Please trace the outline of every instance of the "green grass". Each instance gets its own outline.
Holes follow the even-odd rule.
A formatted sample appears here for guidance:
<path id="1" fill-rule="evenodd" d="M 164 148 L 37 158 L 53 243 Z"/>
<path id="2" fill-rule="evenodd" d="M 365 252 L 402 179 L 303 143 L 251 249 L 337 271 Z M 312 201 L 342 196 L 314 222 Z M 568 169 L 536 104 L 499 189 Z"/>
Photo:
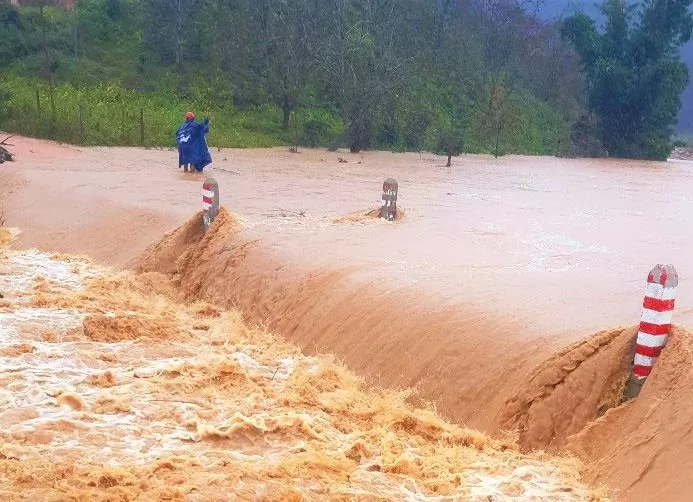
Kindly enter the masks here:
<path id="1" fill-rule="evenodd" d="M 53 92 L 54 114 L 51 105 L 48 85 L 37 79 L 10 75 L 0 78 L 0 129 L 15 133 L 69 143 L 98 146 L 141 146 L 140 113 L 144 120 L 144 146 L 175 146 L 175 130 L 179 126 L 186 111 L 193 110 L 199 120 L 208 112 L 212 117 L 208 142 L 216 147 L 237 148 L 270 147 L 291 144 L 297 133 L 293 127 L 283 132 L 281 111 L 271 104 L 244 110 L 236 110 L 230 107 L 212 109 L 177 97 L 158 94 L 144 94 L 130 91 L 116 84 L 103 84 L 81 87 L 65 83 L 55 86 Z M 320 110 L 303 110 L 299 115 L 299 138 L 304 136 L 304 125 L 309 120 L 318 120 L 325 123 L 328 134 L 318 142 L 324 145 L 341 131 L 339 120 L 328 112 Z"/>
<path id="2" fill-rule="evenodd" d="M 78 86 L 64 81 L 53 88 L 54 114 L 51 107 L 49 89 L 44 80 L 10 74 L 0 78 L 0 129 L 29 136 L 56 140 L 67 143 L 94 146 L 139 146 L 158 147 L 175 146 L 175 131 L 186 111 L 193 110 L 199 120 L 209 112 L 212 116 L 208 141 L 211 146 L 227 148 L 260 148 L 295 144 L 297 135 L 299 146 L 329 146 L 343 131 L 341 121 L 334 110 L 306 108 L 293 115 L 288 131 L 282 129 L 282 114 L 279 108 L 271 104 L 245 109 L 210 104 L 210 98 L 200 91 L 197 98 L 183 99 L 172 91 L 150 94 L 133 91 L 114 83 L 89 84 Z M 559 138 L 567 137 L 566 126 L 557 113 L 546 105 L 523 95 L 515 104 L 515 124 L 503 133 L 501 151 L 537 155 L 554 155 L 558 145 L 566 145 L 568 141 L 559 142 Z M 492 137 L 476 126 L 482 120 L 472 115 L 463 143 L 467 153 L 493 153 L 495 145 Z M 406 143 L 403 126 L 398 123 L 396 145 L 378 144 L 377 148 L 403 151 L 413 148 Z M 424 135 L 421 145 L 424 149 L 435 149 L 435 122 Z M 144 123 L 144 143 L 141 138 L 140 113 Z M 451 112 L 442 108 L 443 119 Z"/>

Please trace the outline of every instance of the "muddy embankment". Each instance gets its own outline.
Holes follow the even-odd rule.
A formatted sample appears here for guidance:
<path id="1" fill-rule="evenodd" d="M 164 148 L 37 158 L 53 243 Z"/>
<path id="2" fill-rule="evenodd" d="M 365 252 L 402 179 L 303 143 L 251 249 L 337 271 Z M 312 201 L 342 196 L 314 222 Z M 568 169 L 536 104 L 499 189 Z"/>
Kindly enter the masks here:
<path id="1" fill-rule="evenodd" d="M 506 402 L 500 423 L 505 427 L 519 429 L 520 443 L 526 448 L 540 448 L 555 452 L 564 451 L 578 455 L 584 462 L 586 479 L 593 483 L 605 483 L 618 489 L 622 500 L 645 501 L 677 501 L 689 499 L 688 488 L 693 481 L 693 472 L 689 467 L 693 461 L 693 447 L 691 405 L 693 398 L 693 347 L 690 331 L 674 326 L 668 345 L 638 398 L 625 404 L 620 403 L 633 355 L 633 342 L 637 334 L 637 328 L 619 328 L 598 333 L 557 353 L 537 367 L 515 395 Z"/>
<path id="2" fill-rule="evenodd" d="M 622 405 L 620 399 L 628 373 L 636 330 L 632 326 L 603 331 L 561 350 L 542 362 L 540 352 L 541 334 L 532 332 L 532 344 L 527 344 L 527 326 L 513 325 L 512 319 L 495 317 L 472 307 L 438 307 L 403 290 L 388 291 L 386 285 L 353 283 L 348 269 L 297 274 L 275 260 L 258 243 L 247 238 L 233 216 L 223 210 L 207 233 L 201 232 L 199 214 L 146 250 L 131 267 L 140 272 L 157 271 L 173 275 L 180 292 L 188 301 L 203 299 L 224 307 L 238 307 L 251 323 L 261 324 L 299 345 L 306 353 L 331 352 L 344 359 L 348 366 L 379 385 L 390 387 L 416 387 L 423 399 L 435 402 L 440 412 L 458 421 L 494 434 L 515 430 L 524 448 L 577 454 L 584 460 L 586 479 L 595 484 L 605 483 L 619 490 L 622 500 L 684 500 L 693 472 L 685 467 L 693 459 L 691 403 L 693 399 L 693 349 L 688 331 L 678 328 L 638 400 Z"/>
<path id="3" fill-rule="evenodd" d="M 274 259 L 261 243 L 248 238 L 232 215 L 222 210 L 209 231 L 203 235 L 197 215 L 144 252 L 131 266 L 138 271 L 157 271 L 176 275 L 179 289 L 188 300 L 204 299 L 225 308 L 239 308 L 249 323 L 262 325 L 272 332 L 281 334 L 309 354 L 327 352 L 336 354 L 352 369 L 379 385 L 387 387 L 417 387 L 422 398 L 435 402 L 440 413 L 473 427 L 490 431 L 503 404 L 503 398 L 522 372 L 531 369 L 532 349 L 523 343 L 519 344 L 509 333 L 521 333 L 526 329 L 470 307 L 439 307 L 402 288 L 389 290 L 387 282 L 354 281 L 356 269 L 347 267 L 330 270 L 298 271 Z"/>

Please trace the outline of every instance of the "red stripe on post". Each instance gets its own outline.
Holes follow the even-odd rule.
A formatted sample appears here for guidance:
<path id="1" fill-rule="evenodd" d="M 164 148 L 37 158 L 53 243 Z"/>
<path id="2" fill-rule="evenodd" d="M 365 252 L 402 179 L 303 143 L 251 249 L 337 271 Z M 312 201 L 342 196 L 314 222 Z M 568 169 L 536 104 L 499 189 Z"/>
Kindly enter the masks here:
<path id="1" fill-rule="evenodd" d="M 641 321 L 639 331 L 651 335 L 663 335 L 668 334 L 670 330 L 671 324 L 659 325 Z"/>
<path id="2" fill-rule="evenodd" d="M 213 203 L 213 199 L 209 197 L 203 196 L 203 202 L 211 204 Z"/>
<path id="3" fill-rule="evenodd" d="M 668 313 L 673 311 L 675 294 L 678 283 L 678 274 L 674 266 L 658 264 L 648 273 L 648 284 L 660 284 L 664 289 L 668 289 L 672 299 L 668 300 L 651 297 L 646 294 L 643 301 L 643 311 L 641 315 L 640 330 L 637 336 L 635 347 L 635 356 L 633 360 L 632 372 L 624 390 L 623 400 L 626 401 L 637 397 L 650 374 L 654 365 L 658 360 L 663 351 L 664 347 L 652 347 L 648 345 L 659 344 L 666 344 L 671 327 L 671 321 L 667 324 L 655 324 L 647 321 L 647 319 L 657 320 L 669 317 Z M 652 311 L 659 314 L 655 316 L 651 316 Z M 654 288 L 647 287 L 647 292 Z"/>
<path id="4" fill-rule="evenodd" d="M 644 356 L 651 357 L 660 357 L 663 347 L 648 347 L 638 344 L 637 344 L 635 349 L 636 353 Z"/>
<path id="5" fill-rule="evenodd" d="M 633 374 L 637 377 L 643 378 L 647 377 L 651 374 L 652 370 L 652 367 L 646 366 L 634 365 L 633 368 Z"/>
<path id="6" fill-rule="evenodd" d="M 678 285 L 678 274 L 674 266 L 658 264 L 648 273 L 648 284 L 660 284 L 664 289 L 668 289 L 672 299 L 663 299 L 645 295 L 643 302 L 643 310 L 639 330 L 635 344 L 635 356 L 633 360 L 632 373 L 624 391 L 624 400 L 636 398 L 655 364 L 663 352 L 671 327 L 671 321 L 666 324 L 657 324 L 647 321 L 669 318 L 669 313 L 674 310 L 675 303 L 674 298 L 676 289 Z M 662 344 L 662 347 L 650 347 L 655 344 Z M 655 312 L 659 315 L 653 316 L 651 312 Z M 647 288 L 648 293 L 653 288 Z"/>
<path id="7" fill-rule="evenodd" d="M 663 300 L 650 297 L 645 297 L 644 299 L 643 306 L 644 308 L 658 312 L 670 311 L 674 309 L 675 301 L 674 299 L 668 300 Z"/>
<path id="8" fill-rule="evenodd" d="M 666 283 L 669 276 L 663 266 L 659 265 L 656 267 L 660 267 L 657 275 L 654 270 L 648 275 L 648 283 L 657 284 L 661 284 L 659 285 L 665 286 Z M 658 277 L 655 277 L 656 274 Z"/>

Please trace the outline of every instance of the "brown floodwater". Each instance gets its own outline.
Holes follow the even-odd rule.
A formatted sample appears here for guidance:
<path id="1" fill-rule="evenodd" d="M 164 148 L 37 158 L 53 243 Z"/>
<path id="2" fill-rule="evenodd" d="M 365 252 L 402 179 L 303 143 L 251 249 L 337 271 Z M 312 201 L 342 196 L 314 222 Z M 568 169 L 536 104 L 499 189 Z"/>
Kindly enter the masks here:
<path id="1" fill-rule="evenodd" d="M 283 259 L 316 267 L 358 266 L 364 274 L 387 278 L 395 287 L 422 288 L 438 302 L 469 301 L 489 309 L 528 319 L 548 332 L 580 335 L 606 325 L 637 321 L 646 273 L 657 263 L 674 263 L 682 277 L 675 320 L 685 324 L 692 319 L 692 288 L 685 279 L 691 256 L 693 185 L 693 164 L 685 161 L 654 163 L 613 160 L 564 160 L 555 158 L 464 156 L 455 159 L 453 168 L 446 168 L 442 158 L 426 154 L 365 153 L 361 155 L 305 150 L 298 154 L 278 150 L 214 150 L 214 163 L 208 172 L 220 182 L 222 204 L 241 217 L 245 229 Z M 140 252 L 144 246 L 200 209 L 200 178 L 177 171 L 175 152 L 116 148 L 81 149 L 18 138 L 16 150 L 19 162 L 1 167 L 0 182 L 8 224 L 23 228 L 22 244 L 87 253 L 104 262 L 122 264 Z M 335 224 L 334 219 L 379 206 L 382 181 L 390 175 L 399 181 L 399 206 L 406 213 L 403 221 L 390 225 L 366 220 Z"/>
<path id="2" fill-rule="evenodd" d="M 426 154 L 363 153 L 358 155 L 320 150 L 213 150 L 214 163 L 206 172 L 219 181 L 222 205 L 239 220 L 245 244 L 208 248 L 221 258 L 216 267 L 213 254 L 201 255 L 209 265 L 204 271 L 192 269 L 187 279 L 205 299 L 239 307 L 254 321 L 262 322 L 307 350 L 335 351 L 352 368 L 389 386 L 418 385 L 442 412 L 462 422 L 496 433 L 504 401 L 523 384 L 526 373 L 556 350 L 604 328 L 638 323 L 647 272 L 657 263 L 673 263 L 681 276 L 674 322 L 689 326 L 693 318 L 693 287 L 687 280 L 692 237 L 693 163 L 679 160 L 661 163 L 521 157 L 460 156 L 449 169 L 444 158 Z M 21 229 L 18 247 L 86 254 L 105 264 L 127 266 L 166 231 L 178 227 L 201 208 L 201 176 L 183 174 L 176 166 L 176 151 L 115 148 L 78 148 L 16 137 L 16 163 L 0 165 L 0 195 L 7 225 Z M 403 219 L 391 224 L 364 215 L 380 205 L 381 185 L 386 177 L 397 178 Z M 661 482 L 650 475 L 647 481 L 654 490 Z M 208 282 L 202 287 L 194 281 L 202 277 Z"/>
<path id="3" fill-rule="evenodd" d="M 683 279 L 677 297 L 676 321 L 685 324 L 692 320 L 693 286 L 684 279 L 692 256 L 689 244 L 693 237 L 693 162 L 650 163 L 608 160 L 562 160 L 553 158 L 465 156 L 455 159 L 453 168 L 446 168 L 442 158 L 426 155 L 376 153 L 353 157 L 342 154 L 350 163 L 334 163 L 334 154 L 307 151 L 298 155 L 276 151 L 260 160 L 257 152 L 223 153 L 232 169 L 242 174 L 214 173 L 222 186 L 222 201 L 230 211 L 241 214 L 245 227 L 286 259 L 315 266 L 336 267 L 358 264 L 364 272 L 386 278 L 396 287 L 416 288 L 436 303 L 470 302 L 489 311 L 527 320 L 540 332 L 580 336 L 608 325 L 638 322 L 646 273 L 657 263 L 674 263 Z M 382 181 L 390 175 L 399 181 L 399 206 L 406 213 L 403 221 L 389 225 L 362 219 L 361 224 L 333 224 L 335 218 L 378 206 Z"/>
<path id="4" fill-rule="evenodd" d="M 214 164 L 206 172 L 219 180 L 222 205 L 239 217 L 246 232 L 289 269 L 348 269 L 351 279 L 383 284 L 395 291 L 414 291 L 430 309 L 465 304 L 512 325 L 514 335 L 526 335 L 526 340 L 549 336 L 561 345 L 604 327 L 638 322 L 646 274 L 656 263 L 674 263 L 681 277 L 674 322 L 689 324 L 693 321 L 693 284 L 686 280 L 693 236 L 693 163 L 682 161 L 658 163 L 617 160 L 580 160 L 511 156 L 500 158 L 467 155 L 455 158 L 451 168 L 444 167 L 444 158 L 426 154 L 365 153 L 357 155 L 306 149 L 295 155 L 283 149 L 259 150 L 213 150 Z M 0 167 L 0 187 L 7 224 L 21 228 L 20 246 L 87 254 L 106 264 L 124 265 L 155 240 L 199 210 L 202 178 L 177 170 L 175 151 L 116 148 L 78 148 L 16 137 L 14 151 L 19 161 Z M 379 207 L 383 179 L 392 176 L 399 182 L 399 204 L 405 218 L 393 224 L 358 216 L 338 219 Z"/>
<path id="5" fill-rule="evenodd" d="M 605 325 L 637 320 L 645 277 L 653 265 L 662 261 L 676 265 L 682 278 L 677 299 L 676 321 L 686 323 L 691 319 L 691 287 L 685 279 L 693 233 L 693 162 L 652 163 L 617 160 L 562 160 L 557 158 L 464 156 L 455 159 L 453 168 L 444 168 L 444 159 L 427 154 L 366 153 L 361 155 L 305 150 L 298 154 L 278 150 L 214 150 L 214 164 L 207 172 L 220 182 L 222 204 L 241 217 L 246 230 L 260 238 L 282 257 L 313 266 L 338 267 L 349 264 L 388 278 L 395 284 L 425 289 L 442 300 L 468 300 L 494 310 L 528 316 L 551 331 L 583 333 Z M 22 244 L 88 253 L 103 261 L 123 264 L 163 232 L 183 221 L 200 207 L 200 179 L 177 171 L 175 152 L 114 148 L 82 149 L 17 138 L 18 162 L 0 167 L 0 183 L 8 224 L 23 228 Z M 367 222 L 334 224 L 333 219 L 379 206 L 382 181 L 390 175 L 399 181 L 399 205 L 405 212 L 404 221 L 389 225 Z"/>

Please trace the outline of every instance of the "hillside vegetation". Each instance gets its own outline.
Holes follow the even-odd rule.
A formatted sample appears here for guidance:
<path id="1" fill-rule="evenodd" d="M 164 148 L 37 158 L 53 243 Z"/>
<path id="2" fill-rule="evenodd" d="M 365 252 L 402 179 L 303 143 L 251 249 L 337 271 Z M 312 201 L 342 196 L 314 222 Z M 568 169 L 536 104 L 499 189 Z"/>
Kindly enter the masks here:
<path id="1" fill-rule="evenodd" d="M 585 36 L 602 47 L 607 43 L 588 31 L 588 18 L 575 16 L 564 25 L 539 21 L 531 2 L 516 0 L 241 0 L 226 2 L 206 0 L 77 0 L 75 10 L 66 10 L 55 0 L 32 0 L 22 8 L 0 4 L 0 127 L 11 131 L 85 144 L 172 146 L 173 132 L 187 109 L 213 116 L 210 143 L 223 147 L 256 147 L 286 144 L 347 147 L 356 152 L 365 149 L 428 150 L 455 155 L 462 152 L 517 153 L 544 155 L 602 155 L 608 153 L 657 158 L 668 148 L 682 82 L 688 79 L 670 51 L 652 52 L 648 65 L 662 84 L 650 89 L 667 97 L 613 102 L 606 114 L 595 98 L 592 65 L 602 67 L 616 52 L 586 50 Z M 672 27 L 662 20 L 641 28 L 657 34 L 663 48 L 687 40 L 688 0 L 654 0 L 648 8 L 684 20 Z M 630 132 L 620 143 L 613 141 L 613 123 L 606 120 L 620 106 L 632 107 L 639 102 L 656 103 L 640 109 L 659 117 L 643 141 L 641 131 Z M 655 63 L 658 57 L 667 58 L 676 77 L 666 80 Z M 658 148 L 611 148 L 624 142 L 647 143 L 654 137 Z M 631 37 L 633 45 L 624 60 L 641 45 L 642 34 Z M 665 102 L 667 113 L 656 107 Z M 614 86 L 601 86 L 608 93 Z"/>

